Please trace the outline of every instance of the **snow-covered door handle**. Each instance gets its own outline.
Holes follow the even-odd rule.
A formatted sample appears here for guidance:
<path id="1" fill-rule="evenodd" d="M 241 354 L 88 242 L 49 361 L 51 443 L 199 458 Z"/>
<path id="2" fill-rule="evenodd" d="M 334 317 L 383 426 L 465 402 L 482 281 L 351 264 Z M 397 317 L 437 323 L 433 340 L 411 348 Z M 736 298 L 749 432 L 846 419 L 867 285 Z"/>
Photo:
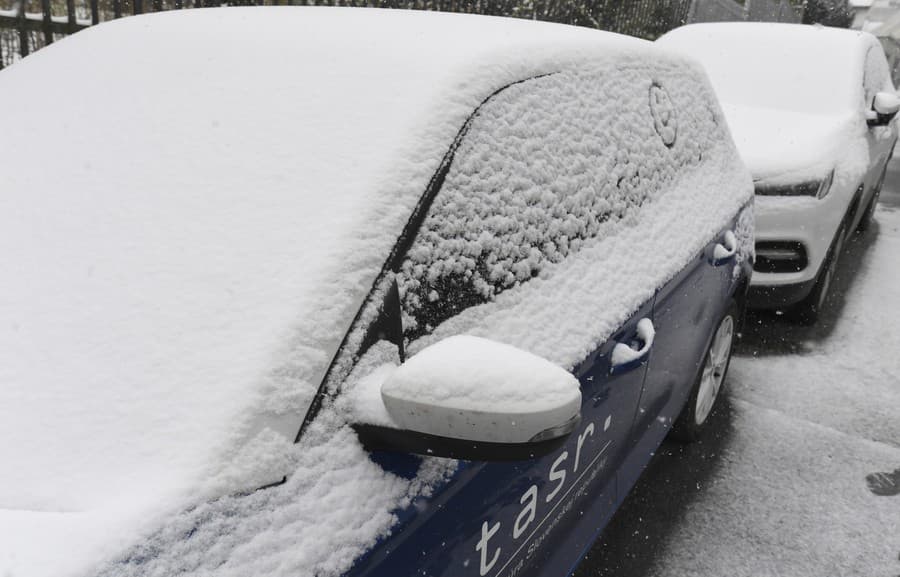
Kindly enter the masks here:
<path id="1" fill-rule="evenodd" d="M 613 374 L 625 372 L 639 366 L 648 354 L 652 347 L 655 335 L 655 329 L 652 321 L 648 318 L 644 318 L 637 322 L 636 331 L 636 340 L 639 340 L 642 344 L 638 350 L 628 344 L 620 342 L 615 345 L 612 352 L 610 363 L 610 372 Z"/>
<path id="2" fill-rule="evenodd" d="M 729 229 L 723 236 L 723 242 L 716 244 L 713 250 L 713 260 L 712 264 L 715 266 L 720 266 L 729 262 L 730 262 L 737 252 L 737 240 L 735 234 Z"/>

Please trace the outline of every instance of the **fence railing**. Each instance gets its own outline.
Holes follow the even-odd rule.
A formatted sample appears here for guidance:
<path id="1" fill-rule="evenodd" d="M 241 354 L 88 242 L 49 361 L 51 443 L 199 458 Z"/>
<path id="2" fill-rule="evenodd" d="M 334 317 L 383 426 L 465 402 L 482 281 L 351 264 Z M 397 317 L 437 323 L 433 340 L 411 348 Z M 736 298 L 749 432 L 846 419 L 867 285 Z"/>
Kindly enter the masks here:
<path id="1" fill-rule="evenodd" d="M 5 9 L 0 0 L 0 68 L 63 37 L 100 22 L 134 14 L 186 8 L 206 8 L 227 5 L 330 5 L 432 10 L 506 16 L 550 21 L 597 28 L 652 39 L 672 28 L 685 23 L 693 0 L 250 0 L 223 1 L 219 0 L 17 0 Z"/>
<path id="2" fill-rule="evenodd" d="M 802 15 L 803 11 L 802 6 L 793 6 L 786 0 L 748 0 L 748 19 L 752 21 L 759 21 L 782 22 L 800 23 L 802 19 Z"/>
<path id="3" fill-rule="evenodd" d="M 669 30 L 688 22 L 727 20 L 770 20 L 798 22 L 803 11 L 785 0 L 743 0 L 740 4 L 734 0 L 0 0 L 0 68 L 51 43 L 91 25 L 134 14 L 191 8 L 208 8 L 230 5 L 327 5 L 432 10 L 506 16 L 564 23 L 612 31 L 648 39 L 654 39 Z M 4 10 L 3 1 L 14 3 Z"/>
<path id="4" fill-rule="evenodd" d="M 746 12 L 744 7 L 733 0 L 695 0 L 692 4 L 691 11 L 688 18 L 693 22 L 709 22 L 743 20 L 746 16 Z"/>
<path id="5" fill-rule="evenodd" d="M 803 10 L 802 6 L 795 6 L 786 0 L 745 0 L 740 4 L 734 0 L 694 0 L 688 18 L 690 22 L 748 21 L 760 21 L 798 23 L 802 20 Z"/>

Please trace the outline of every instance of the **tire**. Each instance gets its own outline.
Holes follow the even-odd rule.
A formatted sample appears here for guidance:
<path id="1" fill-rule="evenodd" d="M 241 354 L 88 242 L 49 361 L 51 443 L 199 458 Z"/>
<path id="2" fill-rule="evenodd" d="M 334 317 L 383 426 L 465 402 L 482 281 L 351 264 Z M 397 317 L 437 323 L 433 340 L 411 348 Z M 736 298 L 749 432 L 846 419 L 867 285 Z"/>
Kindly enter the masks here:
<path id="1" fill-rule="evenodd" d="M 846 229 L 846 224 L 839 229 L 830 251 L 824 262 L 815 285 L 809 295 L 795 307 L 794 313 L 797 320 L 801 325 L 810 326 L 817 322 L 822 311 L 825 307 L 832 282 L 844 245 Z"/>
<path id="2" fill-rule="evenodd" d="M 727 311 L 720 320 L 704 355 L 700 370 L 693 384 L 690 394 L 686 403 L 672 428 L 671 435 L 674 439 L 684 442 L 694 442 L 702 436 L 717 408 L 716 401 L 719 397 L 729 368 L 734 341 L 738 326 L 740 310 L 736 302 L 732 300 Z"/>

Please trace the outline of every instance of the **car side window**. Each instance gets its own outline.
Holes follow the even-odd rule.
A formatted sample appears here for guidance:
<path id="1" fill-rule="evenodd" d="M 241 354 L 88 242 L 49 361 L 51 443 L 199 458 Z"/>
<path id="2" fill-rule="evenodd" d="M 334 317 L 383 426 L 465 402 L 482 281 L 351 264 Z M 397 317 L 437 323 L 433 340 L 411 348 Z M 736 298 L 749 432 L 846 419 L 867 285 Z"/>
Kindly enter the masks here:
<path id="1" fill-rule="evenodd" d="M 679 124 L 698 124 L 677 111 L 665 87 L 654 81 L 650 70 L 620 66 L 613 72 L 566 71 L 511 85 L 483 105 L 460 143 L 444 183 L 398 271 L 405 337 L 410 341 L 432 331 L 436 326 L 470 307 L 492 301 L 499 294 L 537 278 L 636 211 L 671 180 L 681 165 L 701 162 L 705 140 L 679 133 Z M 625 89 L 636 92 L 637 98 L 622 98 Z"/>
<path id="2" fill-rule="evenodd" d="M 864 110 L 870 110 L 873 104 L 875 94 L 880 91 L 891 90 L 890 83 L 890 74 L 883 50 L 876 46 L 872 46 L 868 51 L 866 57 L 863 82 L 864 94 Z"/>

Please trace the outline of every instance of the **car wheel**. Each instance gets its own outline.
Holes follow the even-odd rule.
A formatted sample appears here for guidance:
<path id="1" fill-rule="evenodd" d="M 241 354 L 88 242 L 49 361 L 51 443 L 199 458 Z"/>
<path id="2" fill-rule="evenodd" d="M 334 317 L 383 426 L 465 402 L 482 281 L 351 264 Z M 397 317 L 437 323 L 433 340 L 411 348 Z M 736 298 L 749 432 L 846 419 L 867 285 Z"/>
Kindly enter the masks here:
<path id="1" fill-rule="evenodd" d="M 816 323 L 822 310 L 824 309 L 840 256 L 844 245 L 846 224 L 839 229 L 833 246 L 823 265 L 817 281 L 809 295 L 795 308 L 796 319 L 803 325 L 810 326 Z"/>
<path id="2" fill-rule="evenodd" d="M 739 308 L 733 300 L 720 321 L 705 354 L 701 368 L 696 378 L 687 402 L 673 427 L 671 435 L 676 439 L 685 442 L 695 441 L 701 436 L 716 408 L 716 402 L 720 395 L 730 362 L 739 316 Z"/>

